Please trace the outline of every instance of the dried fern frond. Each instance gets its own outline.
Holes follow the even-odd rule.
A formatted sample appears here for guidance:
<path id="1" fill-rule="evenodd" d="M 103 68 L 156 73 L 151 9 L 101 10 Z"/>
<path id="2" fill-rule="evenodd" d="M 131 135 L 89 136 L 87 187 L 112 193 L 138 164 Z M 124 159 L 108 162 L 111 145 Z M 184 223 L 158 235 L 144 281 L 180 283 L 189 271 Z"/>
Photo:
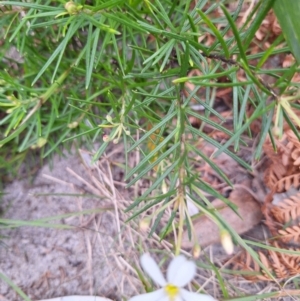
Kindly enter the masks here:
<path id="1" fill-rule="evenodd" d="M 298 174 L 293 174 L 285 177 L 279 180 L 278 181 L 275 185 L 275 191 L 279 193 L 280 192 L 288 191 L 293 185 L 294 188 L 298 188 L 300 184 L 300 173 L 296 173 Z"/>
<path id="2" fill-rule="evenodd" d="M 265 183 L 271 191 L 279 180 L 280 181 L 288 176 L 292 177 L 299 172 L 300 158 L 300 143 L 295 135 L 291 130 L 287 130 L 284 134 L 282 138 L 275 141 L 277 152 L 275 152 L 272 145 L 270 141 L 266 141 L 264 147 L 264 151 L 270 162 L 269 166 L 265 172 L 264 177 Z M 278 184 L 278 188 L 277 192 L 282 192 L 285 187 L 281 185 L 280 186 L 281 182 Z M 300 181 L 298 177 L 298 181 L 299 182 L 295 181 L 296 186 Z"/>
<path id="3" fill-rule="evenodd" d="M 265 274 L 265 272 L 261 270 L 259 266 L 256 261 L 254 261 L 252 257 L 245 251 L 243 251 L 240 255 L 235 261 L 232 268 L 233 270 L 237 270 L 241 272 L 242 276 L 246 279 L 253 281 L 258 281 L 262 280 L 267 281 L 271 280 L 269 276 Z M 271 270 L 271 266 L 269 261 L 265 255 L 261 252 L 258 252 L 259 257 L 262 263 L 266 266 L 268 270 Z"/>
<path id="4" fill-rule="evenodd" d="M 259 259 L 272 275 L 276 276 L 277 279 L 283 279 L 300 273 L 300 256 L 279 252 L 271 250 L 263 250 L 257 252 Z M 239 257 L 235 260 L 234 264 L 233 269 L 243 272 L 243 278 L 253 281 L 258 281 L 263 280 L 268 281 L 272 280 L 258 265 L 249 254 L 244 250 Z M 273 242 L 271 245 L 277 248 L 281 248 L 277 242 Z M 289 248 L 287 250 L 300 251 L 300 249 L 295 249 Z"/>
<path id="5" fill-rule="evenodd" d="M 295 149 L 292 153 L 291 156 L 294 161 L 293 165 L 294 164 L 296 166 L 300 166 L 300 147 L 299 149 Z"/>
<path id="6" fill-rule="evenodd" d="M 270 250 L 268 250 L 270 259 L 272 266 L 273 270 L 278 278 L 281 279 L 283 279 L 289 276 L 289 273 L 284 264 L 283 265 L 280 259 L 280 254 L 274 251 Z"/>
<path id="7" fill-rule="evenodd" d="M 300 149 L 300 142 L 293 131 L 289 129 L 285 131 L 285 134 L 289 142 L 293 143 L 295 149 Z"/>
<path id="8" fill-rule="evenodd" d="M 285 199 L 277 205 L 272 208 L 271 211 L 275 219 L 279 222 L 283 224 L 296 220 L 300 215 L 300 193 L 297 193 L 299 194 L 289 197 L 291 198 Z"/>
<path id="9" fill-rule="evenodd" d="M 268 159 L 268 166 L 265 170 L 264 175 L 264 183 L 271 191 L 265 196 L 265 200 L 262 209 L 265 219 L 265 223 L 274 237 L 271 244 L 277 248 L 291 250 L 288 244 L 300 244 L 300 193 L 297 191 L 300 185 L 300 143 L 294 133 L 290 130 L 286 129 L 282 139 L 275 140 L 277 152 L 275 152 L 270 140 L 265 142 L 264 147 L 265 154 Z M 265 249 L 257 252 L 259 259 L 270 272 L 279 279 L 283 279 L 295 275 L 300 274 L 300 256 L 292 255 L 267 249 Z M 244 252 L 235 260 L 234 268 L 243 271 L 243 277 L 250 280 L 272 280 L 258 265 L 248 253 Z M 287 193 L 285 197 L 283 196 L 283 192 Z M 280 247 L 277 245 L 280 241 Z"/>
<path id="10" fill-rule="evenodd" d="M 287 242 L 292 241 L 296 242 L 300 242 L 300 222 L 298 225 L 292 226 L 285 229 L 278 230 L 278 232 L 281 236 L 281 240 Z"/>
<path id="11" fill-rule="evenodd" d="M 290 276 L 300 274 L 300 256 L 291 255 L 287 254 L 280 253 L 280 259 L 282 263 L 286 268 L 287 269 Z"/>
<path id="12" fill-rule="evenodd" d="M 300 257 L 299 255 L 295 255 L 286 253 L 279 252 L 278 255 L 280 258 L 280 260 L 285 267 L 288 271 L 291 276 L 296 274 L 300 274 Z M 276 242 L 272 242 L 273 246 L 277 248 L 280 248 L 279 244 Z M 292 248 L 288 248 L 288 250 L 293 251 L 299 252 L 300 250 L 300 249 Z"/>
<path id="13" fill-rule="evenodd" d="M 281 163 L 277 163 L 279 164 L 271 164 L 269 168 L 265 171 L 264 176 L 264 182 L 267 187 L 271 190 L 275 187 L 278 181 L 283 178 L 286 174 L 286 169 Z M 274 168 L 275 165 L 278 167 L 276 168 Z"/>

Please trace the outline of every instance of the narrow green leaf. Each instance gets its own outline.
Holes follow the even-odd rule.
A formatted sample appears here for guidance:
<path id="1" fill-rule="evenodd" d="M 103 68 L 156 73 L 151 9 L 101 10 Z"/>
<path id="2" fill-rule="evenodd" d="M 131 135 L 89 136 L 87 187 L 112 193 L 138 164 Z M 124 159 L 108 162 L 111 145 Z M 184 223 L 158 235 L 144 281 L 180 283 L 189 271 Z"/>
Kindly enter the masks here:
<path id="1" fill-rule="evenodd" d="M 270 127 L 273 119 L 274 109 L 275 108 L 272 108 L 267 116 L 263 116 L 262 126 L 262 130 L 260 134 L 260 139 L 255 151 L 254 158 L 255 160 L 259 160 L 261 155 L 263 146 L 268 132 L 270 133 Z"/>
<path id="2" fill-rule="evenodd" d="M 296 62 L 286 70 L 284 72 L 278 79 L 274 85 L 275 86 L 280 88 L 280 92 L 278 93 L 282 94 L 288 87 L 291 81 L 291 80 L 296 72 L 300 72 L 298 70 L 298 63 Z"/>
<path id="3" fill-rule="evenodd" d="M 299 29 L 300 9 L 300 1 L 296 0 L 276 0 L 274 4 L 273 8 L 276 15 L 280 24 L 284 35 L 290 48 L 294 55 L 299 65 L 300 63 L 300 33 Z"/>
<path id="4" fill-rule="evenodd" d="M 2 273 L 0 273 L 0 279 L 1 279 L 9 285 L 18 295 L 26 301 L 32 301 L 18 286 L 5 275 Z"/>
<path id="5" fill-rule="evenodd" d="M 216 141 L 204 133 L 192 127 L 189 127 L 190 131 L 196 135 L 197 135 L 202 138 L 209 143 L 215 146 L 219 149 L 216 153 L 214 157 L 217 157 L 221 152 L 225 152 L 227 154 L 236 161 L 247 169 L 251 171 L 251 167 L 244 161 L 236 155 L 228 150 L 227 147 L 228 147 L 227 143 L 229 142 L 226 143 L 226 147 L 223 146 L 225 145 L 221 145 Z M 235 137 L 238 135 L 234 134 L 229 140 L 231 144 L 234 139 L 232 138 Z"/>
<path id="6" fill-rule="evenodd" d="M 163 118 L 163 120 L 156 125 L 144 135 L 144 136 L 128 149 L 129 152 L 136 148 L 139 145 L 143 142 L 150 137 L 150 135 L 154 133 L 155 131 L 159 129 L 170 120 L 174 117 L 176 116 L 176 111 L 175 111 L 171 113 L 170 114 Z"/>
<path id="7" fill-rule="evenodd" d="M 152 65 L 152 66 L 158 62 L 164 55 L 168 54 L 168 56 L 169 56 L 173 48 L 175 42 L 176 41 L 172 39 L 169 41 L 160 48 L 159 49 L 159 50 L 152 55 L 143 62 L 144 65 L 153 60 Z"/>
<path id="8" fill-rule="evenodd" d="M 9 40 L 10 43 L 16 36 L 22 28 L 24 28 L 25 25 L 27 21 L 25 18 L 23 18 L 17 27 L 14 32 L 11 36 Z M 28 16 L 31 16 L 34 11 L 34 9 L 31 9 L 27 12 Z M 1 5 L 1 1 L 0 3 Z"/>
<path id="9" fill-rule="evenodd" d="M 244 42 L 244 46 L 247 50 L 254 37 L 261 24 L 265 18 L 267 14 L 272 7 L 275 2 L 282 1 L 286 2 L 286 0 L 261 0 L 260 2 L 260 6 L 256 15 L 248 30 L 247 31 L 246 38 Z M 289 1 L 293 1 L 295 0 L 291 0 Z M 248 19 L 251 20 L 251 19 L 252 18 Z"/>
<path id="10" fill-rule="evenodd" d="M 119 35 L 122 33 L 118 31 L 105 24 L 98 21 L 94 18 L 88 15 L 84 15 L 84 18 L 90 21 L 90 23 L 91 23 L 98 28 L 104 31 L 106 31 L 113 34 Z"/>
<path id="11" fill-rule="evenodd" d="M 199 114 L 192 110 L 188 109 L 186 109 L 185 112 L 190 115 L 210 125 L 214 128 L 217 129 L 230 136 L 230 137 L 233 136 L 233 133 L 221 125 L 217 123 L 212 120 L 211 119 Z"/>
<path id="12" fill-rule="evenodd" d="M 240 53 L 239 54 L 239 55 L 244 61 L 248 66 L 248 61 L 245 52 L 244 47 L 241 40 L 239 31 L 236 26 L 235 23 L 230 14 L 227 10 L 224 5 L 221 4 L 220 6 L 228 21 L 231 26 L 232 31 L 234 36 Z"/>
<path id="13" fill-rule="evenodd" d="M 93 42 L 92 53 L 91 51 L 90 61 L 89 72 L 86 74 L 90 76 L 86 78 L 86 90 L 89 85 L 91 79 L 92 71 L 96 66 L 95 67 L 96 55 L 97 49 L 99 40 L 100 30 L 101 29 L 97 28 L 94 33 L 93 38 L 94 41 Z"/>
<path id="14" fill-rule="evenodd" d="M 102 4 L 97 6 L 98 5 L 92 6 L 88 6 L 92 11 L 96 11 L 99 12 L 97 11 L 107 9 L 109 8 L 113 8 L 117 7 L 117 5 L 124 3 L 128 2 L 126 1 L 128 0 L 110 0 L 108 1 L 103 1 L 103 3 Z"/>
<path id="15" fill-rule="evenodd" d="M 130 18 L 128 18 L 125 14 L 119 15 L 121 14 L 103 12 L 105 13 L 102 14 L 109 19 L 119 22 L 121 24 L 130 28 L 133 28 L 139 31 L 139 32 L 143 32 L 146 33 L 147 31 L 147 30 L 143 28 L 138 24 L 136 23 L 134 19 Z"/>
<path id="16" fill-rule="evenodd" d="M 188 144 L 188 147 L 203 159 L 206 163 L 210 165 L 210 166 L 216 173 L 220 175 L 220 176 L 228 185 L 232 187 L 233 186 L 232 184 L 224 172 L 219 168 L 217 164 L 216 164 L 208 157 L 198 148 L 191 144 Z"/>
<path id="17" fill-rule="evenodd" d="M 86 54 L 85 58 L 86 62 L 86 84 L 85 88 L 87 89 L 88 88 L 88 84 L 91 77 L 91 75 L 93 68 L 92 69 L 94 61 L 90 62 L 90 57 L 92 45 L 93 35 L 93 26 L 91 22 L 89 25 L 89 27 L 87 33 L 87 37 L 85 54 Z"/>
<path id="18" fill-rule="evenodd" d="M 59 9 L 55 6 L 52 6 L 42 5 L 30 2 L 26 3 L 28 2 L 12 1 L 0 1 L 1 5 L 9 5 L 18 7 L 26 7 L 38 10 L 53 11 L 57 10 Z"/>
<path id="19" fill-rule="evenodd" d="M 219 41 L 225 54 L 225 57 L 227 58 L 231 57 L 230 56 L 229 50 L 225 41 L 223 38 L 223 37 L 219 31 L 212 22 L 207 16 L 206 14 L 201 11 L 202 10 L 197 9 L 196 12 L 200 15 L 203 20 L 213 32 Z"/>
<path id="20" fill-rule="evenodd" d="M 299 131 L 295 125 L 295 122 L 290 118 L 289 113 L 288 115 L 284 109 L 282 110 L 283 116 L 285 120 L 288 124 L 298 139 L 300 140 L 300 135 Z"/>
<path id="21" fill-rule="evenodd" d="M 215 154 L 214 156 L 216 157 L 226 150 L 237 137 L 239 137 L 243 131 L 247 129 L 253 121 L 269 111 L 277 104 L 274 102 L 272 102 L 272 103 L 265 107 L 264 108 L 264 104 L 260 103 L 258 107 L 257 107 L 255 111 L 244 125 L 225 143 L 219 149 Z"/>
<path id="22" fill-rule="evenodd" d="M 267 48 L 263 55 L 259 61 L 256 66 L 256 71 L 259 71 L 262 67 L 263 65 L 267 60 L 273 53 L 275 49 L 276 46 L 282 42 L 283 37 L 282 33 L 281 36 L 280 34 L 268 49 Z"/>
<path id="23" fill-rule="evenodd" d="M 71 131 L 71 129 L 67 128 L 65 132 L 60 134 L 60 136 L 55 142 L 51 148 L 43 155 L 43 158 L 47 157 L 50 153 L 56 150 L 58 146 Z"/>
<path id="24" fill-rule="evenodd" d="M 206 79 L 216 79 L 220 77 L 223 77 L 235 72 L 240 68 L 238 67 L 234 67 L 219 73 L 214 73 L 205 75 L 189 77 L 181 77 L 177 79 L 173 80 L 173 83 L 177 83 L 186 82 L 198 83 Z"/>
<path id="25" fill-rule="evenodd" d="M 177 213 L 177 210 L 172 210 L 171 215 L 169 218 L 167 223 L 164 228 L 160 231 L 159 236 L 161 240 L 165 238 L 165 237 L 172 228 L 172 224 Z M 150 238 L 154 232 L 159 225 L 161 221 L 162 216 L 163 218 L 164 211 L 161 211 L 158 215 L 150 231 L 149 236 Z M 168 201 L 167 199 L 163 204 L 167 203 Z"/>
<path id="26" fill-rule="evenodd" d="M 177 131 L 176 127 L 166 138 L 164 138 L 162 142 L 146 156 L 145 156 L 141 162 L 130 171 L 126 177 L 126 179 L 130 178 L 132 175 L 138 172 L 138 170 L 141 170 L 141 166 L 148 162 L 149 163 L 153 157 L 155 157 L 164 146 L 166 146 L 169 141 L 174 137 L 177 132 Z M 155 162 L 152 162 L 157 164 L 158 162 L 156 159 Z"/>
<path id="27" fill-rule="evenodd" d="M 250 78 L 260 89 L 266 93 L 266 94 L 271 95 L 271 91 L 267 89 L 257 77 L 251 70 L 248 64 L 241 59 L 240 63 L 246 73 Z"/>
<path id="28" fill-rule="evenodd" d="M 198 33 L 198 30 L 197 30 L 193 20 L 191 16 L 188 14 L 187 13 L 187 17 L 192 30 L 194 34 L 199 34 Z M 194 41 L 197 42 L 198 42 L 197 36 L 195 35 L 194 37 Z"/>
<path id="29" fill-rule="evenodd" d="M 131 186 L 139 180 L 151 170 L 160 162 L 171 154 L 174 150 L 178 148 L 180 144 L 180 142 L 178 142 L 173 145 L 161 155 L 152 163 L 146 166 L 145 169 L 142 170 L 131 182 L 127 184 L 128 187 Z"/>
<path id="30" fill-rule="evenodd" d="M 69 40 L 75 33 L 78 29 L 81 26 L 82 22 L 73 22 L 75 23 L 71 23 L 68 29 L 67 35 L 66 36 L 60 44 L 55 50 L 50 57 L 46 63 L 42 68 L 34 79 L 31 85 L 33 86 L 35 83 L 41 76 L 49 66 L 56 58 L 59 54 L 59 58 L 54 72 L 52 76 L 52 82 L 53 82 L 57 69 L 62 58 L 62 56 Z"/>
<path id="31" fill-rule="evenodd" d="M 232 18 L 235 21 L 237 19 L 240 14 L 240 12 L 243 6 L 244 0 L 239 0 L 238 4 L 237 5 L 233 15 Z M 221 33 L 222 36 L 225 36 L 228 31 L 229 31 L 231 27 L 229 23 L 223 30 Z M 210 53 L 215 49 L 218 44 L 219 41 L 217 39 L 210 48 L 208 52 Z"/>
<path id="32" fill-rule="evenodd" d="M 187 40 L 184 44 L 183 42 L 184 52 L 182 55 L 181 66 L 181 67 L 179 76 L 181 77 L 186 76 L 189 69 L 189 60 L 190 56 L 189 47 L 189 43 Z M 184 84 L 181 84 L 181 89 L 185 88 L 184 87 Z"/>

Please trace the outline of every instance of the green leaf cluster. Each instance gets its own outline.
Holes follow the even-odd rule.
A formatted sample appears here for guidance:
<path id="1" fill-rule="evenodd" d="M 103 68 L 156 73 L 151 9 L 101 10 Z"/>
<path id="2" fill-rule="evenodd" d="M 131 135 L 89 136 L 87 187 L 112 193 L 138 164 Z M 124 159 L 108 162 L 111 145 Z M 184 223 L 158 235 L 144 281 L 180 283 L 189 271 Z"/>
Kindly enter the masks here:
<path id="1" fill-rule="evenodd" d="M 195 163 L 205 162 L 230 186 L 230 181 L 222 169 L 201 151 L 200 143 L 210 143 L 218 149 L 214 156 L 224 152 L 246 169 L 251 169 L 250 164 L 237 156 L 240 145 L 247 146 L 243 135 L 251 135 L 250 124 L 260 117 L 261 129 L 253 159 L 260 158 L 264 141 L 268 134 L 273 140 L 273 125 L 280 131 L 285 120 L 298 136 L 299 119 L 293 111 L 300 108 L 297 102 L 299 84 L 291 82 L 294 74 L 299 71 L 297 62 L 290 68 L 264 68 L 266 62 L 277 55 L 293 51 L 299 63 L 299 32 L 292 29 L 298 21 L 300 8 L 296 1 L 266 0 L 258 1 L 242 26 L 238 26 L 237 20 L 243 6 L 247 1 L 237 0 L 234 13 L 229 10 L 230 0 L 209 1 L 205 0 L 143 0 L 39 1 L 0 1 L 0 171 L 15 171 L 27 154 L 34 151 L 43 159 L 75 144 L 92 148 L 100 144 L 94 156 L 94 161 L 98 159 L 110 144 L 123 144 L 126 161 L 125 171 L 128 187 L 146 179 L 152 183 L 127 209 L 132 219 L 157 205 L 159 209 L 154 212 L 155 221 L 150 234 L 156 231 L 166 208 L 172 208 L 173 212 L 168 223 L 159 233 L 162 239 L 170 232 L 178 208 L 181 217 L 178 228 L 182 227 L 184 220 L 192 235 L 192 225 L 185 206 L 190 201 L 223 228 L 258 261 L 254 252 L 234 231 L 211 205 L 204 192 L 221 199 L 233 209 L 238 209 L 205 182 L 195 170 Z M 283 34 L 274 40 L 268 49 L 251 55 L 252 40 L 273 4 L 289 45 L 285 44 Z M 228 130 L 224 124 L 226 120 L 214 107 L 216 90 L 222 88 L 232 88 L 232 103 L 233 131 Z M 209 136 L 203 130 L 205 124 L 227 135 L 229 139 L 222 144 Z M 137 165 L 130 168 L 129 154 L 138 151 L 142 159 Z M 201 120 L 201 128 L 195 128 L 190 121 L 192 117 Z M 237 73 L 242 70 L 247 78 L 243 82 Z M 189 76 L 192 70 L 198 70 L 201 75 Z M 213 37 L 213 44 L 207 45 L 207 36 Z M 274 80 L 271 88 L 266 81 L 268 77 Z M 197 105 L 203 108 L 203 114 L 193 108 Z M 253 109 L 251 116 L 246 115 L 250 104 Z M 218 80 L 226 77 L 225 83 Z"/>
<path id="2" fill-rule="evenodd" d="M 126 160 L 126 179 L 130 186 L 151 176 L 151 186 L 127 208 L 134 218 L 155 205 L 161 204 L 151 233 L 156 230 L 165 209 L 171 205 L 174 212 L 167 226 L 160 234 L 162 238 L 169 232 L 178 203 L 190 201 L 238 239 L 233 231 L 210 206 L 202 191 L 222 199 L 235 209 L 233 205 L 201 179 L 201 175 L 195 172 L 194 164 L 197 159 L 206 162 L 227 184 L 232 185 L 224 172 L 198 148 L 202 142 L 210 143 L 218 149 L 216 156 L 224 152 L 245 168 L 251 169 L 249 162 L 245 162 L 235 154 L 241 145 L 246 145 L 242 135 L 251 135 L 250 125 L 255 119 L 261 118 L 261 131 L 253 159 L 260 158 L 263 143 L 267 135 L 272 137 L 273 117 L 276 111 L 278 117 L 275 125 L 282 128 L 284 119 L 297 133 L 295 116 L 291 112 L 299 107 L 294 101 L 299 84 L 290 82 L 298 68 L 296 63 L 290 68 L 264 69 L 265 62 L 276 55 L 290 52 L 282 34 L 266 49 L 251 55 L 251 41 L 275 1 L 270 0 L 258 1 L 242 26 L 238 26 L 237 19 L 244 4 L 243 0 L 236 1 L 236 9 L 233 13 L 227 8 L 231 1 L 185 0 L 144 0 L 44 1 L 38 0 L 34 2 L 0 1 L 0 41 L 2 45 L 0 52 L 0 149 L 1 155 L 0 168 L 11 169 L 18 155 L 36 150 L 43 159 L 54 153 L 62 153 L 62 146 L 70 147 L 74 142 L 88 146 L 100 145 L 94 156 L 95 161 L 101 156 L 109 144 L 123 143 Z M 216 90 L 221 87 L 232 87 L 232 104 L 233 130 L 229 131 L 224 124 L 225 120 L 214 108 Z M 223 144 L 213 139 L 202 130 L 205 124 L 227 135 L 229 139 Z M 128 161 L 129 154 L 138 150 L 142 160 L 130 169 Z M 197 129 L 191 125 L 191 117 L 201 119 L 202 125 Z M 241 82 L 238 74 L 242 69 L 247 79 Z M 188 76 L 192 70 L 200 70 L 200 76 Z M 272 78 L 274 83 L 271 88 L 265 81 L 266 77 Z M 215 41 L 208 47 L 206 40 L 208 35 Z M 204 114 L 192 108 L 196 105 L 202 106 Z M 251 116 L 246 115 L 250 104 L 253 109 Z M 188 90 L 187 82 L 192 83 L 194 88 Z M 191 227 L 188 216 L 185 222 Z M 226 77 L 225 83 L 218 80 Z"/>
<path id="3" fill-rule="evenodd" d="M 226 182 L 230 183 L 221 169 L 202 153 L 196 145 L 200 141 L 206 141 L 219 149 L 216 155 L 225 152 L 244 167 L 250 169 L 249 165 L 235 154 L 243 140 L 241 135 L 250 131 L 250 123 L 260 117 L 262 121 L 262 130 L 254 158 L 259 158 L 265 136 L 271 135 L 272 119 L 278 100 L 274 95 L 274 89 L 293 90 L 289 81 L 298 68 L 264 70 L 262 66 L 271 56 L 289 51 L 287 46 L 279 50 L 275 47 L 282 41 L 282 36 L 273 42 L 269 50 L 248 56 L 250 44 L 257 30 L 273 4 L 271 0 L 259 2 L 242 27 L 238 29 L 236 21 L 245 1 L 239 0 L 234 14 L 228 12 L 226 0 L 215 2 L 200 0 L 192 7 L 192 1 L 144 1 L 98 0 L 90 3 L 80 2 L 35 2 L 1 1 L 1 32 L 3 44 L 1 55 L 0 109 L 2 117 L 0 123 L 1 128 L 0 143 L 3 149 L 10 148 L 9 157 L 35 149 L 44 158 L 75 141 L 86 145 L 101 144 L 93 159 L 98 159 L 110 143 L 124 143 L 125 155 L 137 149 L 143 154 L 140 163 L 131 170 L 126 165 L 126 172 L 129 186 L 146 177 L 154 169 L 157 177 L 149 189 L 129 207 L 133 209 L 148 198 L 154 198 L 153 204 L 159 202 L 168 203 L 177 189 L 177 181 L 182 170 L 186 173 L 183 185 L 193 194 L 194 186 L 204 188 L 201 177 L 194 172 L 192 158 L 194 154 L 210 165 Z M 216 90 L 220 87 L 233 87 L 233 132 L 228 130 L 221 124 L 226 120 L 213 108 Z M 203 132 L 190 124 L 190 117 L 194 117 L 229 136 L 228 141 L 222 145 Z M 274 78 L 275 83 L 272 89 L 266 86 L 261 78 L 265 74 Z M 294 123 L 282 102 L 281 121 L 285 118 L 292 124 Z M 154 191 L 160 191 L 162 183 L 168 183 L 168 192 L 159 198 Z M 201 114 L 191 108 L 194 102 L 203 107 L 206 114 Z M 208 33 L 216 41 L 210 46 L 206 46 L 205 37 Z M 242 69 L 246 73 L 247 81 L 239 81 L 237 74 Z M 255 109 L 250 117 L 245 113 L 249 104 Z M 198 69 L 202 76 L 188 76 L 189 72 Z M 186 91 L 185 82 L 193 83 L 193 91 Z M 8 167 L 10 161 L 5 159 L 2 163 L 2 167 Z M 219 77 L 228 78 L 224 84 L 218 81 Z M 147 209 L 153 203 L 147 202 L 142 211 Z M 255 59 L 258 63 L 254 66 L 248 62 Z M 218 118 L 220 122 L 213 122 L 211 116 Z M 149 151 L 149 143 L 155 146 Z M 8 55 L 13 50 L 16 55 Z"/>

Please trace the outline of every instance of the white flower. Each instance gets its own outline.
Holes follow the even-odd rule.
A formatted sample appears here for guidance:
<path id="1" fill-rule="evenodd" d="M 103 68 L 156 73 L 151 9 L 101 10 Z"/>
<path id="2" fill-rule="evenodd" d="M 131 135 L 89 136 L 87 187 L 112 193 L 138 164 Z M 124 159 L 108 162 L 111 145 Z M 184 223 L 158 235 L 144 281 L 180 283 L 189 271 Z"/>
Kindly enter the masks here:
<path id="1" fill-rule="evenodd" d="M 127 301 L 215 301 L 215 299 L 209 295 L 201 294 L 190 292 L 183 288 L 186 285 L 193 279 L 196 273 L 196 266 L 194 262 L 188 260 L 183 256 L 181 255 L 174 258 L 169 265 L 167 272 L 167 282 L 165 279 L 157 264 L 150 255 L 146 253 L 141 256 L 141 265 L 143 268 L 154 281 L 162 287 L 162 288 L 156 291 L 149 293 L 136 296 Z"/>

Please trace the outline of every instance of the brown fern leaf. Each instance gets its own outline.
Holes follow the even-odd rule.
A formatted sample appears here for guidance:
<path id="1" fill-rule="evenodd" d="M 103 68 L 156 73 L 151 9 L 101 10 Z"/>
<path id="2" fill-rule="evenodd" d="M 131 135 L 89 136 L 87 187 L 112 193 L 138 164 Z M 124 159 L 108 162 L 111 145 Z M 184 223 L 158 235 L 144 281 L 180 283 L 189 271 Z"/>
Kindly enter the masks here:
<path id="1" fill-rule="evenodd" d="M 264 181 L 267 187 L 271 190 L 275 187 L 279 180 L 283 178 L 286 175 L 287 171 L 285 167 L 280 163 L 274 164 L 273 162 L 265 172 L 264 175 Z M 275 167 L 276 165 L 276 169 Z"/>
<path id="2" fill-rule="evenodd" d="M 278 278 L 281 279 L 285 278 L 289 276 L 289 274 L 285 266 L 286 265 L 283 265 L 280 259 L 280 255 L 276 252 L 271 250 L 268 250 L 272 264 L 273 270 Z"/>
<path id="3" fill-rule="evenodd" d="M 271 250 L 263 250 L 257 252 L 259 258 L 262 263 L 271 274 L 277 277 L 277 279 L 283 279 L 295 275 L 300 274 L 300 256 L 296 255 L 279 252 Z M 260 267 L 246 251 L 243 251 L 234 263 L 233 269 L 241 271 L 244 278 L 253 281 L 268 281 L 272 280 L 266 272 L 260 268 Z M 272 242 L 271 245 L 277 248 L 282 249 L 278 242 Z M 300 249 L 296 249 L 288 248 L 288 250 L 296 251 L 300 253 Z"/>
<path id="4" fill-rule="evenodd" d="M 269 271 L 271 272 L 272 270 L 272 266 L 269 260 L 265 254 L 262 252 L 260 251 L 258 252 L 259 258 L 262 263 L 268 270 Z M 262 274 L 266 279 L 271 280 L 271 279 L 267 273 L 263 270 L 260 269 L 260 270 Z M 258 265 L 255 261 L 254 263 L 258 268 Z"/>
<path id="5" fill-rule="evenodd" d="M 283 223 L 278 224 L 277 220 L 278 221 L 282 218 L 281 215 L 281 211 L 275 210 L 276 207 L 271 203 L 273 199 L 273 194 L 272 192 L 268 194 L 265 199 L 265 203 L 262 208 L 262 211 L 265 219 L 264 222 L 273 236 L 277 236 L 278 234 L 278 229 L 281 228 Z M 274 213 L 273 211 L 274 208 Z M 278 212 L 278 216 L 277 214 Z"/>
<path id="6" fill-rule="evenodd" d="M 285 131 L 285 134 L 289 142 L 293 143 L 294 147 L 295 148 L 300 149 L 300 142 L 293 131 L 291 130 L 287 130 L 289 131 Z"/>
<path id="7" fill-rule="evenodd" d="M 296 188 L 298 188 L 300 184 L 300 173 L 296 174 L 293 174 L 285 177 L 279 180 L 278 181 L 275 186 L 276 188 L 276 192 L 281 192 L 289 190 L 289 188 L 293 186 Z"/>
<path id="8" fill-rule="evenodd" d="M 271 211 L 275 219 L 279 222 L 283 224 L 284 224 L 297 219 L 300 215 L 300 193 L 296 194 L 298 195 L 292 196 L 288 199 L 285 199 L 277 205 L 272 208 Z"/>
<path id="9" fill-rule="evenodd" d="M 285 224 L 286 222 L 286 216 L 284 211 L 278 207 L 276 206 L 275 206 L 271 209 L 272 217 L 269 221 L 271 220 L 272 225 L 268 225 L 271 223 L 265 223 L 269 228 L 272 227 L 277 231 L 276 229 L 278 229 L 278 226 L 273 227 L 275 226 L 272 224 L 276 223 L 274 224 L 278 225 L 275 221 L 279 222 L 281 224 Z M 273 234 L 274 232 L 271 231 L 271 228 L 270 230 Z"/>
<path id="10" fill-rule="evenodd" d="M 268 281 L 272 279 L 266 274 L 261 272 L 261 270 L 259 266 L 253 259 L 246 251 L 243 251 L 237 259 L 236 259 L 232 268 L 234 270 L 238 270 L 242 272 L 242 276 L 246 279 L 252 281 L 257 281 L 261 280 Z M 268 269 L 269 271 L 271 268 L 271 264 L 262 252 L 259 252 L 259 255 L 260 259 Z"/>
<path id="11" fill-rule="evenodd" d="M 286 253 L 279 252 L 278 255 L 282 264 L 284 265 L 290 276 L 300 274 L 300 256 Z M 277 248 L 280 248 L 279 244 L 276 242 L 272 242 L 273 246 Z M 292 248 L 290 248 L 287 250 L 296 251 L 300 253 L 300 249 Z"/>
<path id="12" fill-rule="evenodd" d="M 291 276 L 295 275 L 300 274 L 300 257 L 295 255 L 285 254 L 280 253 L 280 259 L 283 265 L 284 265 L 288 272 Z"/>
<path id="13" fill-rule="evenodd" d="M 289 227 L 284 230 L 282 229 L 277 232 L 281 235 L 281 237 L 282 241 L 286 242 L 291 241 L 299 242 L 300 240 L 300 224 L 298 225 L 294 225 L 296 226 Z"/>
<path id="14" fill-rule="evenodd" d="M 295 166 L 299 166 L 300 164 L 300 148 L 298 149 L 296 149 L 292 152 L 291 157 L 294 161 L 293 163 Z"/>

